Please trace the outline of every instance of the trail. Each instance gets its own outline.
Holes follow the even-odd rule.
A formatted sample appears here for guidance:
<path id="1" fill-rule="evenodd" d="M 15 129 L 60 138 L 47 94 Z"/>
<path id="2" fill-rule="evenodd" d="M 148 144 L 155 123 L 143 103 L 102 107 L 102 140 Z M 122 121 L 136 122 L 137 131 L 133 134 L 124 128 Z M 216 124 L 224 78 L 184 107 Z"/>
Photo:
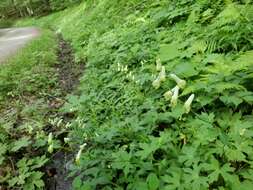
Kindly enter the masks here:
<path id="1" fill-rule="evenodd" d="M 14 28 L 0 29 L 0 63 L 2 63 L 10 56 L 14 54 L 20 50 L 24 45 L 32 39 L 40 35 L 40 30 L 34 27 L 24 27 L 22 28 Z"/>

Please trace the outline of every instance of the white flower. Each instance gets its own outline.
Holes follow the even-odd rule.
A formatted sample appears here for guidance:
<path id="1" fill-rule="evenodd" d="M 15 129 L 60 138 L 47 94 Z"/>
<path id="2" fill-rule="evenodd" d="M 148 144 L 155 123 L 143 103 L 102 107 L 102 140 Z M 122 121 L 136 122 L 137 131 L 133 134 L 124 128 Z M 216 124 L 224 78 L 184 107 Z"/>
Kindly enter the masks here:
<path id="1" fill-rule="evenodd" d="M 80 160 L 82 152 L 85 146 L 87 146 L 87 144 L 85 143 L 82 145 L 81 145 L 79 150 L 76 156 L 75 160 L 76 164 L 80 164 Z"/>
<path id="2" fill-rule="evenodd" d="M 161 83 L 160 79 L 158 78 L 154 80 L 152 84 L 155 89 L 158 89 L 160 87 Z"/>
<path id="3" fill-rule="evenodd" d="M 157 71 L 161 71 L 162 67 L 161 61 L 159 57 L 156 61 L 156 69 Z"/>
<path id="4" fill-rule="evenodd" d="M 48 152 L 51 153 L 53 153 L 53 148 L 54 150 L 53 144 L 50 144 L 48 148 Z"/>
<path id="5" fill-rule="evenodd" d="M 173 92 L 170 90 L 164 93 L 165 100 L 169 101 L 172 97 L 173 96 Z"/>
<path id="6" fill-rule="evenodd" d="M 166 79 L 166 75 L 165 66 L 163 66 L 162 65 L 161 70 L 159 74 L 159 78 L 161 82 L 164 82 Z"/>
<path id="7" fill-rule="evenodd" d="M 69 138 L 64 138 L 64 142 L 66 143 L 70 142 L 71 139 Z"/>
<path id="8" fill-rule="evenodd" d="M 82 152 L 82 149 L 80 149 L 77 154 L 75 160 L 76 164 L 80 165 L 78 164 L 80 164 L 80 160 Z"/>
<path id="9" fill-rule="evenodd" d="M 171 98 L 171 107 L 175 107 L 177 104 L 178 97 L 179 91 L 179 86 L 177 86 L 174 88 L 173 95 Z"/>
<path id="10" fill-rule="evenodd" d="M 195 95 L 193 93 L 187 100 L 184 105 L 185 113 L 189 113 L 191 109 L 191 105 L 194 99 Z"/>
<path id="11" fill-rule="evenodd" d="M 49 132 L 48 139 L 48 144 L 51 145 L 53 140 L 53 136 L 52 131 L 50 134 Z"/>
<path id="12" fill-rule="evenodd" d="M 170 74 L 170 76 L 174 81 L 175 79 L 175 81 L 180 88 L 183 89 L 186 85 L 186 81 L 179 78 L 178 76 L 174 74 Z"/>
<path id="13" fill-rule="evenodd" d="M 176 88 L 175 86 L 174 88 L 164 93 L 164 96 L 167 101 L 169 101 L 171 99 Z"/>
<path id="14" fill-rule="evenodd" d="M 86 145 L 87 147 L 87 143 L 82 144 L 84 145 L 80 145 L 80 150 L 83 150 Z"/>

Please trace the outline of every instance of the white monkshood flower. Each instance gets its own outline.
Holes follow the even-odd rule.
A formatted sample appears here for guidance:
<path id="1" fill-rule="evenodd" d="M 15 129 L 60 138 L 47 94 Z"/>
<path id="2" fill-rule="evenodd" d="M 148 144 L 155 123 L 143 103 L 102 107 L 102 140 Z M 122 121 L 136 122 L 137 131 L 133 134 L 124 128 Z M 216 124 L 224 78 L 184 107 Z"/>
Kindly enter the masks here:
<path id="1" fill-rule="evenodd" d="M 80 160 L 82 152 L 82 149 L 80 149 L 77 154 L 75 160 L 76 164 L 80 165 L 78 164 L 80 164 Z"/>
<path id="2" fill-rule="evenodd" d="M 178 76 L 174 74 L 170 74 L 170 76 L 174 81 L 175 79 L 175 81 L 180 88 L 183 89 L 186 85 L 186 81 L 179 78 Z"/>
<path id="3" fill-rule="evenodd" d="M 161 61 L 159 57 L 156 61 L 156 69 L 157 71 L 161 71 L 162 67 Z"/>
<path id="4" fill-rule="evenodd" d="M 161 70 L 159 74 L 159 78 L 161 82 L 164 82 L 166 79 L 166 75 L 165 66 L 163 66 L 162 65 Z"/>
<path id="5" fill-rule="evenodd" d="M 171 98 L 171 107 L 175 107 L 177 104 L 178 97 L 179 91 L 179 86 L 177 86 L 174 88 L 173 95 Z"/>
<path id="6" fill-rule="evenodd" d="M 84 145 L 80 145 L 80 149 L 83 150 L 86 145 L 87 147 L 87 143 L 82 144 Z"/>
<path id="7" fill-rule="evenodd" d="M 81 145 L 79 150 L 76 156 L 75 160 L 76 164 L 80 164 L 80 160 L 82 152 L 84 148 L 87 144 L 85 143 L 82 145 Z"/>
<path id="8" fill-rule="evenodd" d="M 172 97 L 173 95 L 173 94 L 172 90 L 170 90 L 164 93 L 165 100 L 169 101 Z"/>
<path id="9" fill-rule="evenodd" d="M 53 145 L 54 144 L 50 144 L 48 148 L 48 152 L 51 153 L 53 153 L 53 148 L 54 150 Z"/>
<path id="10" fill-rule="evenodd" d="M 71 139 L 69 138 L 64 138 L 64 142 L 66 143 L 70 142 Z"/>
<path id="11" fill-rule="evenodd" d="M 191 105 L 193 100 L 195 96 L 193 93 L 187 100 L 184 105 L 185 113 L 189 113 L 191 109 Z"/>
<path id="12" fill-rule="evenodd" d="M 50 134 L 49 132 L 48 139 L 48 144 L 51 145 L 52 144 L 53 136 L 52 131 Z"/>
<path id="13" fill-rule="evenodd" d="M 176 85 L 174 88 L 164 93 L 164 96 L 167 101 L 169 101 L 171 99 L 176 88 Z"/>
<path id="14" fill-rule="evenodd" d="M 161 83 L 160 79 L 158 78 L 154 80 L 152 84 L 155 89 L 158 89 L 160 87 Z"/>

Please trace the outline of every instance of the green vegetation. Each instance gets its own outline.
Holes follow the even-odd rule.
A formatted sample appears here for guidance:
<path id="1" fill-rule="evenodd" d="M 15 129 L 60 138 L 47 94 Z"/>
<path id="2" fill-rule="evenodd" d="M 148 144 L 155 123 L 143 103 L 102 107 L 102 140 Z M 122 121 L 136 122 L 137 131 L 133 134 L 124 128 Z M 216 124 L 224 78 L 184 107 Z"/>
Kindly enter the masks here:
<path id="1" fill-rule="evenodd" d="M 118 189 L 154 190 L 209 189 L 239 189 L 246 190 L 253 189 L 253 137 L 253 117 L 252 113 L 253 95 L 253 43 L 252 39 L 253 23 L 253 6 L 250 0 L 235 1 L 185 0 L 147 0 L 143 1 L 89 0 L 76 7 L 52 14 L 46 17 L 23 20 L 16 24 L 20 26 L 35 25 L 45 28 L 52 28 L 72 42 L 77 62 L 86 62 L 86 68 L 77 93 L 68 96 L 68 101 L 60 110 L 73 117 L 68 125 L 68 138 L 65 139 L 70 149 L 76 155 L 70 165 L 70 176 L 74 177 L 73 189 Z"/>
<path id="2" fill-rule="evenodd" d="M 18 55 L 8 61 L 5 65 L 1 65 L 0 76 L 0 129 L 0 187 L 4 188 L 2 185 L 9 187 L 11 189 L 26 189 L 24 190 L 40 189 L 45 185 L 41 178 L 44 174 L 40 170 L 48 160 L 47 149 L 48 132 L 44 130 L 54 118 L 53 112 L 53 107 L 48 103 L 49 99 L 55 96 L 59 96 L 59 91 L 56 87 L 57 77 L 53 68 L 56 62 L 56 43 L 55 36 L 51 31 L 44 30 L 42 36 L 35 40 L 21 51 Z"/>
<path id="3" fill-rule="evenodd" d="M 33 16 L 44 15 L 52 11 L 55 11 L 64 9 L 69 6 L 77 3 L 81 1 L 79 0 L 1 0 L 0 5 L 0 18 L 18 17 Z"/>

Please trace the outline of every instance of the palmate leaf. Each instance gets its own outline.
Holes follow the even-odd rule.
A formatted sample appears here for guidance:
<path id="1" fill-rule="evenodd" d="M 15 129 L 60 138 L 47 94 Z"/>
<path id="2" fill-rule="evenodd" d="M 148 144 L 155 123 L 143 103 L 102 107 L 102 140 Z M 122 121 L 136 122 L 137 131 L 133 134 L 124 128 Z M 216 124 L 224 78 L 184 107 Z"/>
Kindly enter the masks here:
<path id="1" fill-rule="evenodd" d="M 120 151 L 112 154 L 112 157 L 114 160 L 111 165 L 112 165 L 112 168 L 117 169 L 122 169 L 126 177 L 128 174 L 130 169 L 134 167 L 133 166 L 130 161 L 131 157 L 131 156 L 128 152 L 121 150 Z"/>
<path id="2" fill-rule="evenodd" d="M 185 166 L 190 166 L 194 164 L 194 163 L 198 163 L 200 159 L 197 152 L 197 147 L 185 145 L 182 149 L 181 153 L 178 159 L 180 161 L 178 162 L 184 163 Z"/>
<path id="3" fill-rule="evenodd" d="M 211 183 L 218 180 L 219 176 L 222 176 L 225 181 L 233 182 L 232 181 L 233 174 L 232 176 L 232 174 L 234 170 L 234 168 L 230 167 L 230 163 L 229 165 L 228 163 L 221 166 L 218 160 L 213 157 L 212 157 L 210 161 L 210 163 L 205 163 L 200 165 L 203 167 L 203 170 L 209 172 L 208 177 L 208 181 Z"/>
<path id="4" fill-rule="evenodd" d="M 159 187 L 159 183 L 160 183 L 158 178 L 156 174 L 154 173 L 150 173 L 148 176 L 146 181 L 148 185 L 149 189 L 150 190 L 157 190 Z"/>
<path id="5" fill-rule="evenodd" d="M 166 184 L 164 189 L 167 190 L 183 190 L 184 188 L 182 181 L 182 179 L 183 173 L 181 169 L 176 167 L 171 167 L 167 170 L 168 172 L 169 173 L 161 177 L 162 181 Z"/>
<path id="6" fill-rule="evenodd" d="M 44 187 L 44 183 L 42 179 L 41 179 L 43 175 L 43 173 L 41 172 L 32 172 L 29 177 L 24 186 L 24 189 L 28 190 L 41 189 Z"/>
<path id="7" fill-rule="evenodd" d="M 190 189 L 200 190 L 205 189 L 207 189 L 209 187 L 208 182 L 208 178 L 201 175 L 202 166 L 200 165 L 194 164 L 192 168 L 185 168 L 183 169 L 185 173 L 184 175 L 184 179 L 186 187 Z"/>
<path id="8" fill-rule="evenodd" d="M 145 159 L 149 157 L 153 153 L 160 148 L 165 144 L 168 144 L 171 140 L 171 134 L 164 132 L 162 133 L 160 133 L 160 137 L 150 137 L 150 142 L 148 143 L 140 143 L 139 145 L 141 149 L 142 150 L 137 151 L 135 155 L 141 158 L 141 159 Z"/>
<path id="9" fill-rule="evenodd" d="M 220 99 L 224 104 L 229 105 L 227 106 L 234 105 L 236 107 L 242 103 L 243 101 L 243 99 L 239 97 L 231 95 L 223 95 L 225 96 L 221 96 Z"/>
<path id="10" fill-rule="evenodd" d="M 234 190 L 249 190 L 253 189 L 253 182 L 249 180 L 245 180 L 245 181 L 237 183 L 231 183 L 231 189 Z"/>

